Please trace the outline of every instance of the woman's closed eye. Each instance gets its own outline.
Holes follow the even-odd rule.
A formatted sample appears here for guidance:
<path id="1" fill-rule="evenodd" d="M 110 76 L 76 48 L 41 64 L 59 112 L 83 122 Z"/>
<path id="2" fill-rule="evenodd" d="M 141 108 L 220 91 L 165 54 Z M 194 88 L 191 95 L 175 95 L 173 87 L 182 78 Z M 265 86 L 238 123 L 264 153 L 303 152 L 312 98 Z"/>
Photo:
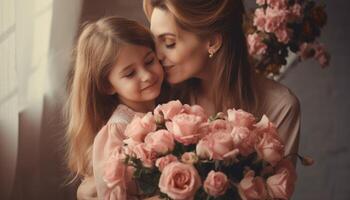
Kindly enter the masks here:
<path id="1" fill-rule="evenodd" d="M 167 49 L 168 47 L 170 49 L 175 47 L 175 43 L 170 43 L 172 44 L 167 44 L 165 45 Z"/>
<path id="2" fill-rule="evenodd" d="M 166 39 L 168 38 L 164 39 L 164 43 L 166 48 L 174 48 L 176 43 L 174 39 Z"/>

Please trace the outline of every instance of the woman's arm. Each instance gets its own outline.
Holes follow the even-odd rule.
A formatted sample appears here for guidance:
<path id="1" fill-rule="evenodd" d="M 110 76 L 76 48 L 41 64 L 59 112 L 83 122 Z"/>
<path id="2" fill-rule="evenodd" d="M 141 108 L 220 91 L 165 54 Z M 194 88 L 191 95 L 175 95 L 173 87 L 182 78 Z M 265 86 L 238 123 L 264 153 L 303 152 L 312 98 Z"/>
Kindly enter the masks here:
<path id="1" fill-rule="evenodd" d="M 298 153 L 299 140 L 300 134 L 300 129 L 301 117 L 300 104 L 298 99 L 293 95 L 289 96 L 287 96 L 283 101 L 283 106 L 278 117 L 277 118 L 276 123 L 278 130 L 279 134 L 285 145 L 285 155 L 294 154 Z M 297 160 L 296 156 L 292 156 L 291 159 L 295 165 Z"/>

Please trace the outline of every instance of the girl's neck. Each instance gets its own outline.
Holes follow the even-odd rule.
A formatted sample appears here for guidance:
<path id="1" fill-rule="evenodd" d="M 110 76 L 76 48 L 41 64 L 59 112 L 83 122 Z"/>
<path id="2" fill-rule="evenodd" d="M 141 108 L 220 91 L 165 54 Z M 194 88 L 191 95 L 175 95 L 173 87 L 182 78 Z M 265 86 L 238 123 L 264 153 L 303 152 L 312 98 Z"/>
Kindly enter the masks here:
<path id="1" fill-rule="evenodd" d="M 136 102 L 124 101 L 120 100 L 120 104 L 121 103 L 125 105 L 131 109 L 136 112 L 145 113 L 149 112 L 153 110 L 155 106 L 155 102 L 154 100 L 145 102 Z"/>

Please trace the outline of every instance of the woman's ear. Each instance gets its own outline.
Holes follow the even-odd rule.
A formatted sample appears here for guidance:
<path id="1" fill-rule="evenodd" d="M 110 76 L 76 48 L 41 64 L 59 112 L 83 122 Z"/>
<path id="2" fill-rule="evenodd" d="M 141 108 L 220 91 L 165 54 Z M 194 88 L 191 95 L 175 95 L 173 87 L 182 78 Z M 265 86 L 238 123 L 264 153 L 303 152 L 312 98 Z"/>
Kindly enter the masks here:
<path id="1" fill-rule="evenodd" d="M 146 16 L 148 20 L 149 21 L 150 21 L 153 10 L 153 6 L 151 4 L 151 0 L 143 0 L 143 9 Z"/>
<path id="2" fill-rule="evenodd" d="M 222 42 L 222 35 L 218 33 L 216 33 L 209 37 L 207 48 L 207 49 L 209 53 L 210 54 L 214 54 L 221 48 L 223 40 Z"/>

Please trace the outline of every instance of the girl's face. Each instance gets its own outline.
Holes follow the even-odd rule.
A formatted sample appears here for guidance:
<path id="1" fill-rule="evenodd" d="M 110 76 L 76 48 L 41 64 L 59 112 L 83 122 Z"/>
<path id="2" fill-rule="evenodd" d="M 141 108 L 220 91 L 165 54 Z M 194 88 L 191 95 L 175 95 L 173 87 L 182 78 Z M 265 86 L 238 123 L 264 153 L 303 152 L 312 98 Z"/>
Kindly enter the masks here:
<path id="1" fill-rule="evenodd" d="M 138 103 L 154 101 L 155 98 L 159 96 L 163 78 L 163 70 L 154 52 L 150 49 L 146 47 L 137 45 L 123 45 L 119 51 L 117 60 L 108 77 L 110 83 L 112 87 L 110 92 L 113 94 L 117 94 L 121 103 L 128 105 L 134 105 Z"/>
<path id="2" fill-rule="evenodd" d="M 155 8 L 153 11 L 150 21 L 151 26 L 150 28 L 155 37 L 157 49 L 157 56 L 164 68 L 167 76 L 165 77 L 170 84 L 177 84 L 194 77 L 200 78 L 207 75 L 208 70 L 206 69 L 208 64 L 208 42 L 200 39 L 198 36 L 193 33 L 183 30 L 177 25 L 174 17 L 170 12 Z"/>

